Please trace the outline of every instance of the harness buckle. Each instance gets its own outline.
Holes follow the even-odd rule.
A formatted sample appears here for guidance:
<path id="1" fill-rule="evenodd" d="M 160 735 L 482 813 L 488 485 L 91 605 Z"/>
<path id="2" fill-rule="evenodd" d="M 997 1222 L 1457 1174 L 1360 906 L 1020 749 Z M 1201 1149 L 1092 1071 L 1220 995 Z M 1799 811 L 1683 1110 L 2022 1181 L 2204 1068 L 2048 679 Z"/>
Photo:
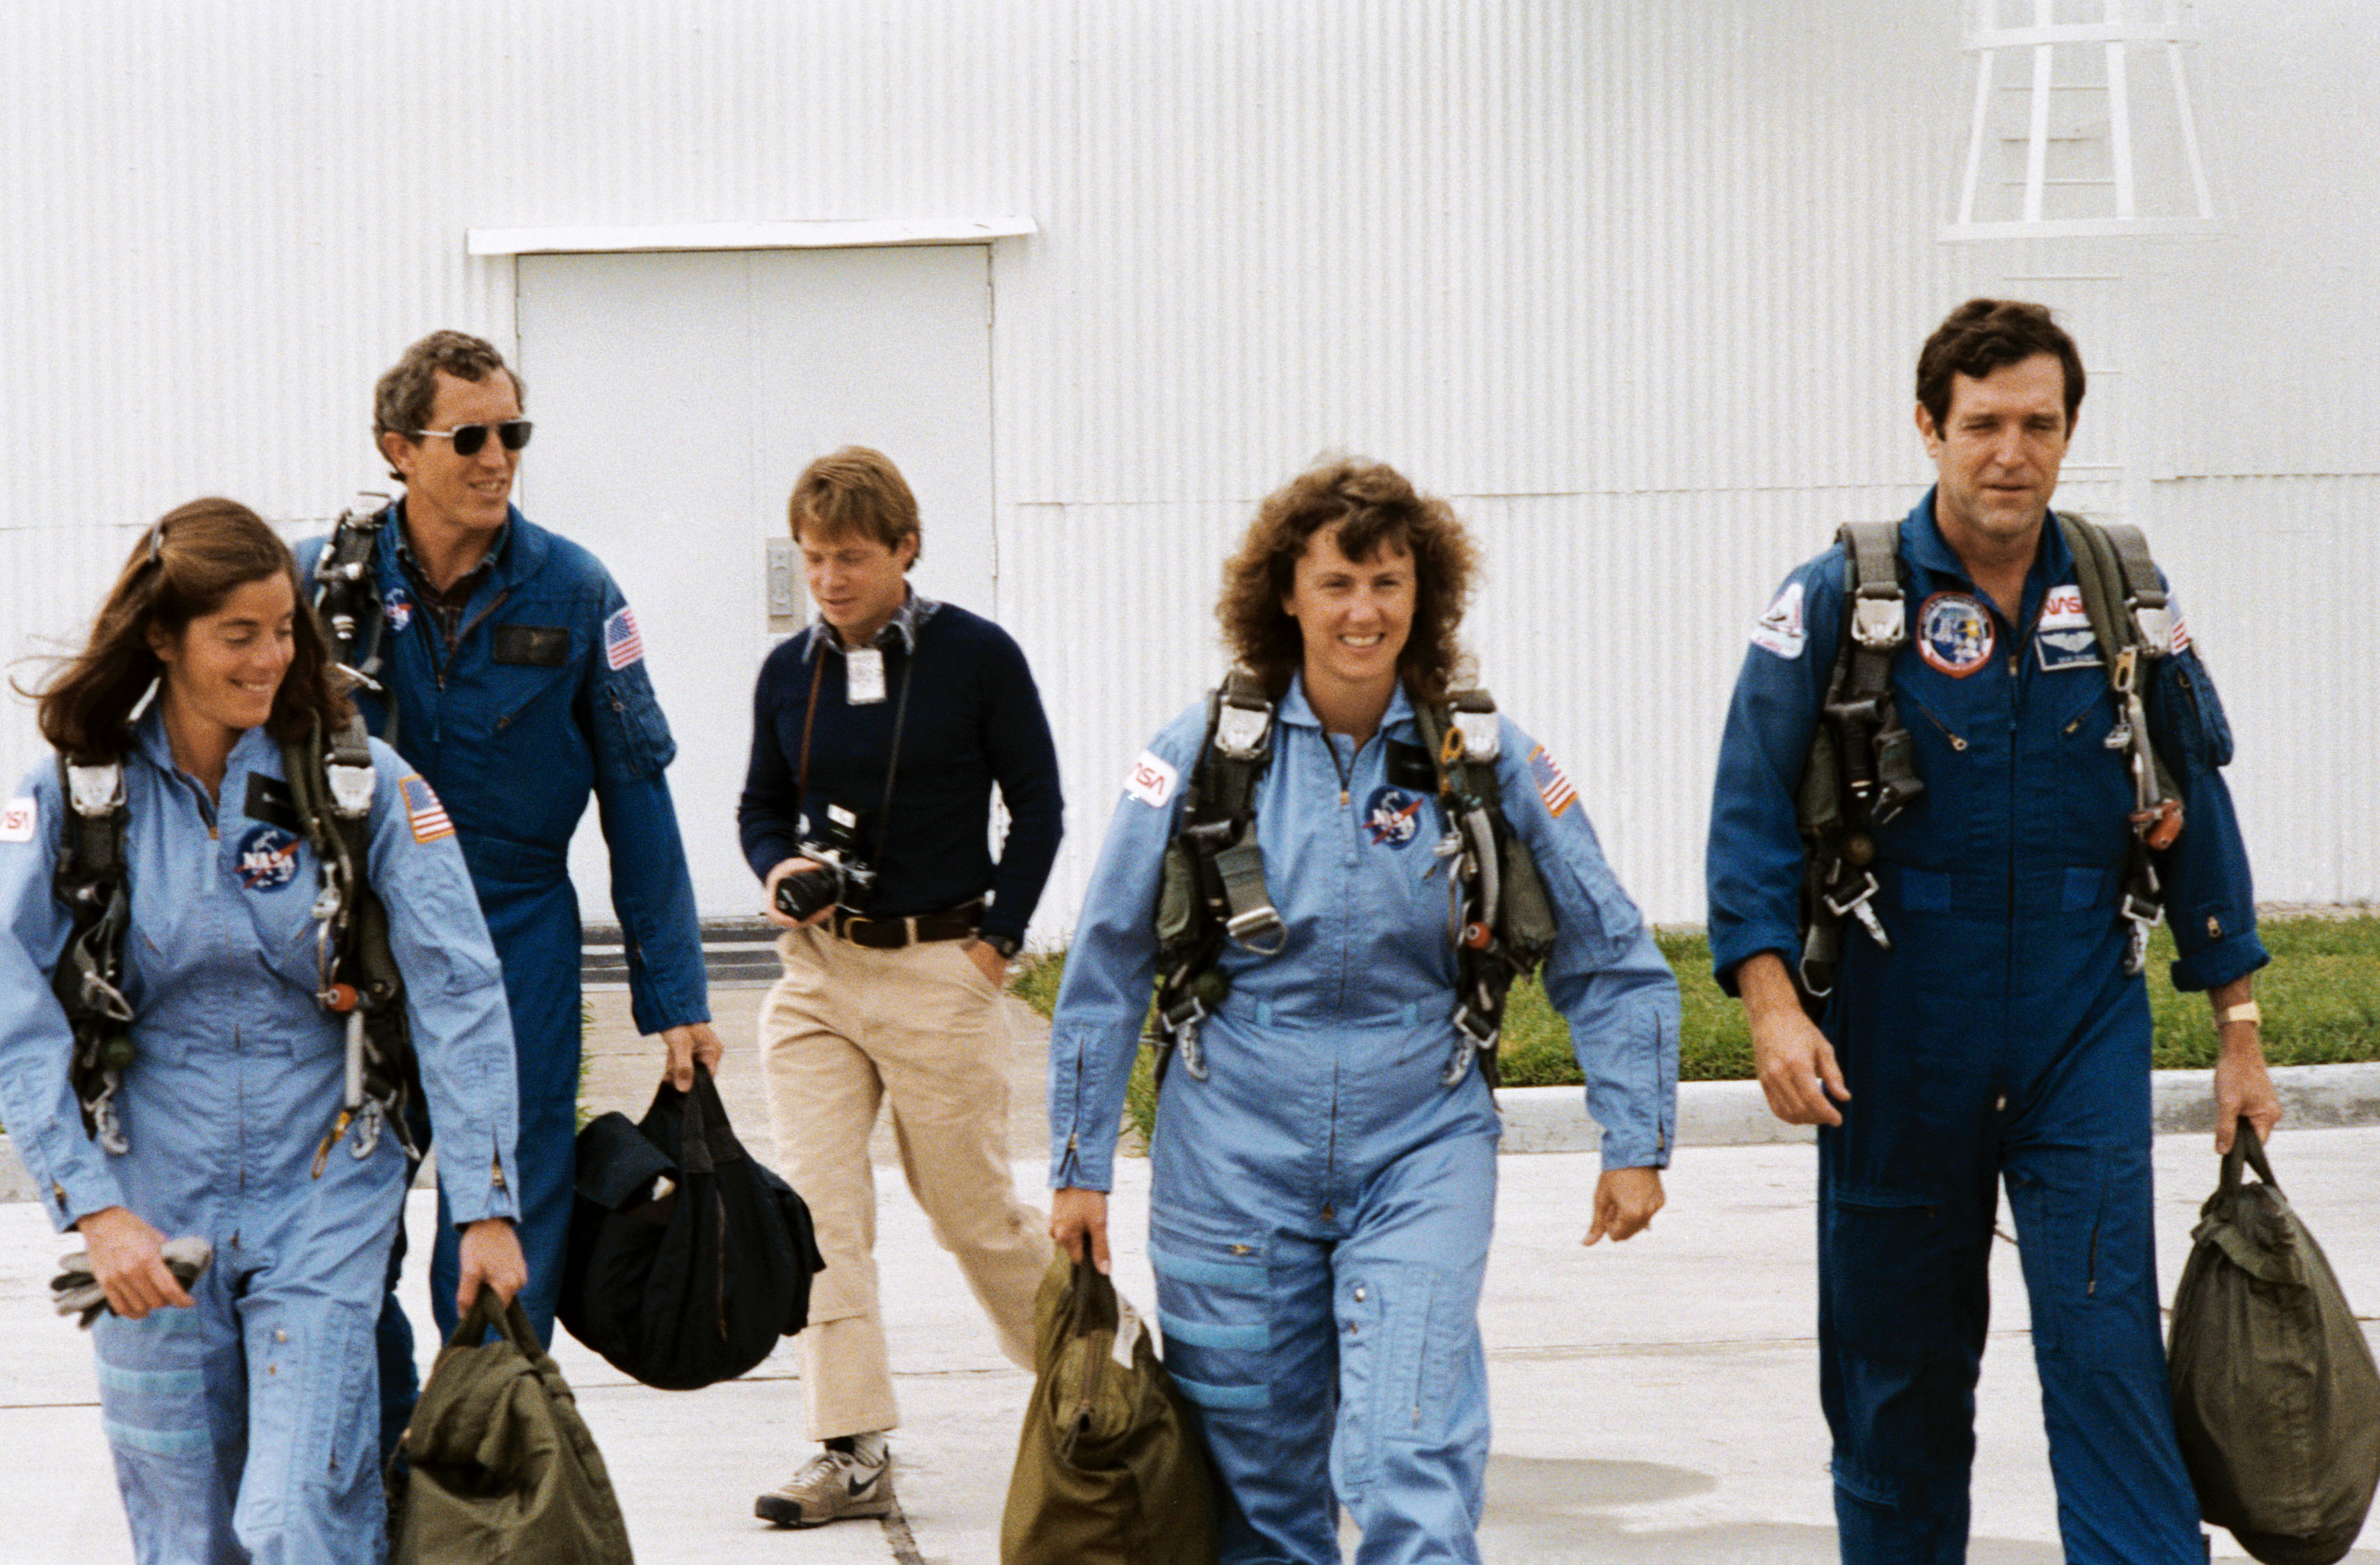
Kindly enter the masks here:
<path id="1" fill-rule="evenodd" d="M 1269 904 L 1232 916 L 1226 923 L 1226 933 L 1235 944 L 1255 954 L 1269 956 L 1276 954 L 1285 946 L 1287 936 L 1286 927 L 1277 910 Z"/>
<path id="2" fill-rule="evenodd" d="M 2163 919 L 2163 909 L 2159 903 L 2135 891 L 2127 891 L 2122 905 L 2122 915 L 2131 925 L 2124 967 L 2126 977 L 2137 976 L 2143 969 L 2150 930 Z"/>
<path id="3" fill-rule="evenodd" d="M 1859 647 L 1886 651 L 1898 647 L 1907 638 L 1902 599 L 1897 588 L 1870 596 L 1864 584 L 1860 595 L 1853 601 L 1852 638 Z"/>
<path id="4" fill-rule="evenodd" d="M 81 976 L 80 995 L 83 1005 L 115 1021 L 128 1024 L 135 1019 L 134 1010 L 123 994 L 93 967 L 86 966 Z"/>
<path id="5" fill-rule="evenodd" d="M 1893 949 L 1891 941 L 1871 904 L 1881 887 L 1871 871 L 1863 874 L 1854 895 L 1841 897 L 1829 893 L 1824 897 L 1825 904 L 1837 917 L 1854 916 L 1880 949 L 1888 952 Z"/>
<path id="6" fill-rule="evenodd" d="M 2162 851 L 2171 846 L 2180 834 L 2183 827 L 2183 813 L 2180 801 L 2169 797 L 2158 799 L 2148 807 L 2131 813 L 2128 818 L 2136 833 L 2151 851 Z"/>
<path id="7" fill-rule="evenodd" d="M 1173 1047 L 1178 1050 L 1184 1069 L 1196 1080 L 1206 1081 L 1208 1073 L 1203 1057 L 1203 1049 L 1199 1039 L 1199 1022 L 1195 1018 L 1171 1030 Z"/>
<path id="8" fill-rule="evenodd" d="M 71 805 L 76 813 L 86 818 L 103 817 L 112 813 L 126 802 L 121 765 L 111 763 L 98 766 L 81 766 L 69 764 L 67 768 Z"/>
<path id="9" fill-rule="evenodd" d="M 1214 746 L 1223 755 L 1232 759 L 1245 761 L 1258 759 L 1264 753 L 1272 721 L 1270 706 L 1243 707 L 1225 699 L 1218 712 Z"/>
<path id="10" fill-rule="evenodd" d="M 2152 659 L 2162 657 L 2169 650 L 2172 637 L 2170 610 L 2162 605 L 2144 605 L 2135 601 L 2131 606 L 2141 638 L 2138 649 L 2143 656 Z"/>
<path id="11" fill-rule="evenodd" d="M 2118 694 L 2128 697 L 2135 690 L 2137 683 L 2137 669 L 2140 647 L 2136 644 L 2124 648 L 2116 653 L 2110 671 L 2110 685 Z"/>
<path id="12" fill-rule="evenodd" d="M 1459 1085 L 1471 1069 L 1476 1055 L 1494 1050 L 1500 1037 L 1500 1027 L 1475 1010 L 1466 1001 L 1458 1004 L 1451 1018 L 1456 1036 L 1454 1048 L 1440 1078 L 1443 1086 L 1450 1087 Z"/>
<path id="13" fill-rule="evenodd" d="M 1483 765 L 1496 760 L 1500 753 L 1500 726 L 1496 713 L 1469 711 L 1458 708 L 1451 713 L 1451 730 L 1460 735 L 1463 757 L 1473 763 Z"/>
<path id="14" fill-rule="evenodd" d="M 334 811 L 344 819 L 361 819 L 369 816 L 375 787 L 375 770 L 370 764 L 355 765 L 332 760 L 324 769 L 331 791 Z"/>

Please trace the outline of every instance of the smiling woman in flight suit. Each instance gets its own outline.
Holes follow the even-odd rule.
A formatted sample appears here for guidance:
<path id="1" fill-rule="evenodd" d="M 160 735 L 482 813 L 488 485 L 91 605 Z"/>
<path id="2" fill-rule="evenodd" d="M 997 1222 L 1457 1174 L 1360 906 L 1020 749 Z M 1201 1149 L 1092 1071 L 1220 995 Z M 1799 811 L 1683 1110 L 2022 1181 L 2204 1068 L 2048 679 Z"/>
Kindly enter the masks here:
<path id="1" fill-rule="evenodd" d="M 1233 654 L 1275 704 L 1269 763 L 1255 786 L 1257 835 L 1285 938 L 1269 954 L 1228 946 L 1217 964 L 1230 989 L 1200 1032 L 1202 1060 L 1167 1076 L 1153 1148 L 1151 1244 L 1168 1368 L 1193 1402 L 1223 1482 L 1222 1560 L 1338 1562 L 1335 1494 L 1363 1531 L 1360 1561 L 1475 1560 L 1489 1433 L 1477 1302 L 1492 1225 L 1499 1118 L 1480 1070 L 1452 1077 L 1458 963 L 1450 932 L 1448 837 L 1415 707 L 1446 700 L 1475 551 L 1452 512 L 1383 465 L 1342 461 L 1312 468 L 1267 501 L 1231 564 L 1219 613 Z M 1589 1242 L 1634 1234 L 1658 1209 L 1673 1125 L 1680 1002 L 1673 978 L 1558 765 L 1507 719 L 1493 774 L 1505 817 L 1539 867 L 1558 930 L 1544 986 L 1570 1025 L 1605 1146 Z M 1114 1130 L 1152 989 L 1160 867 L 1206 738 L 1204 702 L 1173 722 L 1135 766 L 1110 827 L 1066 966 L 1050 1046 L 1054 1237 L 1102 1264 Z"/>
<path id="2" fill-rule="evenodd" d="M 338 730 L 350 711 L 330 681 L 323 635 L 301 602 L 290 552 L 251 511 L 225 500 L 198 500 L 169 514 L 143 537 L 100 612 L 91 642 L 41 697 L 42 734 L 77 768 L 120 768 L 122 847 L 130 913 L 120 975 L 133 1054 L 90 1134 L 70 1068 L 72 1025 L 51 985 L 74 921 L 53 880 L 69 830 L 59 762 L 37 766 L 0 820 L 0 1111 L 55 1225 L 79 1231 L 113 1310 L 94 1328 L 103 1423 L 140 1560 L 363 1561 L 380 1558 L 384 1514 L 375 1436 L 374 1320 L 404 1197 L 406 1158 L 395 1134 L 338 1136 L 346 1062 L 343 1018 L 318 1002 L 318 862 L 293 807 L 282 741 Z M 434 793 L 375 741 L 366 872 L 387 912 L 424 1091 L 439 1124 L 441 1182 L 459 1229 L 464 1303 L 485 1284 L 509 1301 L 526 1279 L 513 1227 L 515 1104 L 504 991 L 460 854 Z M 207 1239 L 214 1262 L 185 1289 L 159 1256 L 164 1234 Z"/>

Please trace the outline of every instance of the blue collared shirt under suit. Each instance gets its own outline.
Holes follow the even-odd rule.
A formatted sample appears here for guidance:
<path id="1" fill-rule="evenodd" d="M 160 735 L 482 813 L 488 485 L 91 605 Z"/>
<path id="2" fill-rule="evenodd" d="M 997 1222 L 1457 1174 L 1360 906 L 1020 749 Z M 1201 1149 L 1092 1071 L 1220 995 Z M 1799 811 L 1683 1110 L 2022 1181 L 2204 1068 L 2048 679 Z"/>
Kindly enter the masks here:
<path id="1" fill-rule="evenodd" d="M 317 859 L 295 827 L 280 746 L 260 727 L 234 745 L 216 801 L 176 767 L 154 707 L 137 722 L 123 770 L 130 924 L 123 952 L 136 1055 L 115 1098 L 129 1150 L 109 1156 L 85 1134 L 68 1076 L 72 1032 L 49 984 L 72 925 L 52 879 L 67 831 L 55 762 L 34 770 L 0 832 L 0 1112 L 57 1227 L 119 1205 L 169 1236 L 200 1235 L 214 1245 L 214 1263 L 190 1288 L 196 1309 L 164 1308 L 137 1322 L 104 1315 L 94 1327 L 102 1416 L 140 1559 L 377 1559 L 384 1519 L 372 1368 L 374 1327 L 404 1202 L 407 1159 L 395 1134 L 383 1132 L 364 1157 L 354 1131 L 311 1168 L 344 1097 L 345 1026 L 317 1003 Z M 443 1204 L 450 1224 L 515 1215 L 517 1188 L 510 1029 L 493 952 L 439 801 L 393 752 L 375 742 L 368 874 L 387 909 L 424 1091 L 440 1129 Z"/>
<path id="2" fill-rule="evenodd" d="M 613 901 L 624 932 L 635 1024 L 643 1035 L 709 1019 L 699 932 L 687 866 L 664 770 L 675 749 L 651 686 L 632 611 L 601 564 L 585 549 L 529 522 L 514 507 L 462 609 L 451 657 L 431 614 L 416 602 L 404 550 L 402 501 L 381 528 L 375 568 L 387 618 L 380 678 L 388 698 L 359 689 L 355 697 L 375 733 L 385 733 L 394 700 L 396 748 L 434 784 L 452 817 L 502 965 L 516 1043 L 522 1172 L 520 1237 L 530 1276 L 520 1300 L 542 1340 L 550 1338 L 566 1246 L 580 1071 L 581 936 L 577 900 L 567 873 L 567 846 L 592 795 L 610 852 Z M 431 1268 L 431 1303 L 443 1334 L 452 1332 L 457 1262 L 450 1229 L 443 1226 Z M 325 539 L 298 546 L 300 576 L 309 582 Z"/>
<path id="3" fill-rule="evenodd" d="M 2014 620 L 1977 589 L 1939 532 L 1930 493 L 1903 522 L 1899 543 L 1910 639 L 1893 658 L 1892 688 L 1926 791 L 1875 835 L 1886 951 L 1847 920 L 1845 953 L 1823 1022 L 1852 1091 L 1840 1128 L 1821 1127 L 1818 1194 L 1822 1398 L 1833 1434 L 1837 1510 L 1845 1560 L 1953 1561 L 1965 1558 L 1973 1401 L 1988 1313 L 1986 1264 L 2003 1178 L 2017 1226 L 2067 1559 L 2080 1563 L 2203 1560 L 2197 1507 L 2174 1441 L 2160 1329 L 2151 1219 L 2150 1019 L 2143 980 L 2123 973 L 2131 927 L 2120 912 L 2132 788 L 2101 651 L 2082 618 L 2070 552 L 2047 522 Z M 1738 964 L 1764 951 L 1794 964 L 1803 856 L 1793 800 L 1843 624 L 1844 555 L 1840 545 L 1796 569 L 1754 634 L 1726 723 L 1708 848 L 1710 929 L 1716 972 L 1731 991 Z M 2177 613 L 2171 653 L 2152 664 L 2151 729 L 2184 798 L 2184 831 L 2155 861 L 2180 953 L 2172 977 L 2181 989 L 2216 988 L 2264 965 L 2244 849 L 2220 768 L 2231 744 L 2214 687 Z"/>
<path id="4" fill-rule="evenodd" d="M 1277 954 L 1225 951 L 1230 994 L 1200 1031 L 1208 1076 L 1169 1072 L 1152 1146 L 1151 1245 L 1168 1367 L 1192 1401 L 1224 1481 L 1223 1560 L 1338 1562 L 1336 1493 L 1363 1531 L 1360 1561 L 1475 1560 L 1488 1443 L 1486 1367 L 1475 1316 L 1492 1224 L 1500 1119 L 1479 1072 L 1443 1082 L 1458 1037 L 1448 863 L 1433 852 L 1448 832 L 1409 698 L 1400 687 L 1371 741 L 1326 734 L 1295 679 L 1280 704 L 1255 813 L 1269 887 L 1288 935 Z M 1673 1137 L 1680 1009 L 1675 981 L 1641 916 L 1607 866 L 1585 810 L 1557 764 L 1508 720 L 1496 770 L 1505 815 L 1539 866 L 1560 931 L 1543 985 L 1569 1025 L 1609 1168 L 1666 1165 Z M 1052 1186 L 1109 1189 L 1118 1119 L 1152 990 L 1160 868 L 1205 737 L 1204 703 L 1172 723 L 1135 767 L 1111 820 L 1069 955 L 1050 1050 Z"/>

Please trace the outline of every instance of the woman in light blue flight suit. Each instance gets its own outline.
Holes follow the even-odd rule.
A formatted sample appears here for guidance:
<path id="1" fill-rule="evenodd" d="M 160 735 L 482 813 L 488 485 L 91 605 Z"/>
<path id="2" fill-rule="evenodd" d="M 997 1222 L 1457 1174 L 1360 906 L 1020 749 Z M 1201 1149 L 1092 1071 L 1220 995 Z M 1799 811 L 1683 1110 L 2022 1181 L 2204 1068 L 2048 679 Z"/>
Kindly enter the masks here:
<path id="1" fill-rule="evenodd" d="M 1386 466 L 1343 461 L 1311 469 L 1268 500 L 1230 566 L 1220 613 L 1234 655 L 1277 698 L 1272 753 L 1255 806 L 1268 883 L 1288 937 L 1274 955 L 1227 949 L 1228 996 L 1200 1031 L 1206 1076 L 1175 1068 L 1165 1082 L 1153 1149 L 1151 1244 L 1168 1366 L 1194 1403 L 1224 1485 L 1221 1559 L 1233 1564 L 1338 1561 L 1335 1495 L 1363 1532 L 1360 1561 L 1475 1560 L 1489 1434 L 1477 1304 L 1492 1221 L 1499 1118 L 1479 1072 L 1444 1082 L 1458 1037 L 1448 863 L 1432 850 L 1448 835 L 1413 706 L 1445 694 L 1475 555 L 1459 520 Z M 1544 986 L 1569 1023 L 1605 1146 L 1589 1242 L 1633 1235 L 1658 1211 L 1673 1127 L 1679 1007 L 1675 982 L 1558 766 L 1507 720 L 1497 767 L 1504 812 L 1539 865 L 1560 929 Z M 1134 768 L 1104 844 L 1068 961 L 1051 1041 L 1052 1235 L 1106 1266 L 1106 1199 L 1117 1120 L 1151 992 L 1160 866 L 1206 732 L 1204 703 L 1172 723 Z"/>
<path id="2" fill-rule="evenodd" d="M 140 1561 L 370 1562 L 384 1551 L 384 1510 L 377 1468 L 373 1323 L 404 1197 L 405 1157 L 395 1134 L 347 1135 L 314 1166 L 344 1098 L 344 1025 L 315 1000 L 318 867 L 294 816 L 278 736 L 346 721 L 318 625 L 302 604 L 289 552 L 251 511 L 210 499 L 170 512 L 138 546 L 100 613 L 91 642 L 41 697 L 43 736 L 79 764 L 120 764 L 130 915 L 122 984 L 137 1053 L 113 1099 L 126 1149 L 110 1153 L 87 1132 L 68 1072 L 72 1031 L 50 984 L 72 925 L 52 875 L 68 831 L 58 765 L 38 766 L 0 819 L 0 1111 L 56 1226 L 79 1230 L 113 1309 L 94 1328 L 103 1416 Z M 388 910 L 425 1091 L 440 1125 L 441 1178 L 463 1235 L 465 1299 L 485 1284 L 508 1300 L 526 1279 L 512 1225 L 515 1102 L 504 994 L 462 859 L 433 793 L 377 742 L 368 874 Z M 199 1235 L 213 1244 L 214 1263 L 185 1291 L 159 1257 L 166 1235 Z M 128 715 L 153 680 L 156 697 L 136 720 Z"/>

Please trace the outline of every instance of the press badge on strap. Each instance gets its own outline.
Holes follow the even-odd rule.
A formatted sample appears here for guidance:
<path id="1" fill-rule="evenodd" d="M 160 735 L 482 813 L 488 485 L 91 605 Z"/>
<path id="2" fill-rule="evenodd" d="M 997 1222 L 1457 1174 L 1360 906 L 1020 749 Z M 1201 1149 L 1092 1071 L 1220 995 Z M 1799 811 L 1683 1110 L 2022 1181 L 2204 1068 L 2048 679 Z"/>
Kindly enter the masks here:
<path id="1" fill-rule="evenodd" d="M 885 698 L 886 690 L 883 653 L 880 649 L 871 647 L 847 651 L 845 655 L 846 675 L 846 702 L 850 705 L 880 703 Z"/>

